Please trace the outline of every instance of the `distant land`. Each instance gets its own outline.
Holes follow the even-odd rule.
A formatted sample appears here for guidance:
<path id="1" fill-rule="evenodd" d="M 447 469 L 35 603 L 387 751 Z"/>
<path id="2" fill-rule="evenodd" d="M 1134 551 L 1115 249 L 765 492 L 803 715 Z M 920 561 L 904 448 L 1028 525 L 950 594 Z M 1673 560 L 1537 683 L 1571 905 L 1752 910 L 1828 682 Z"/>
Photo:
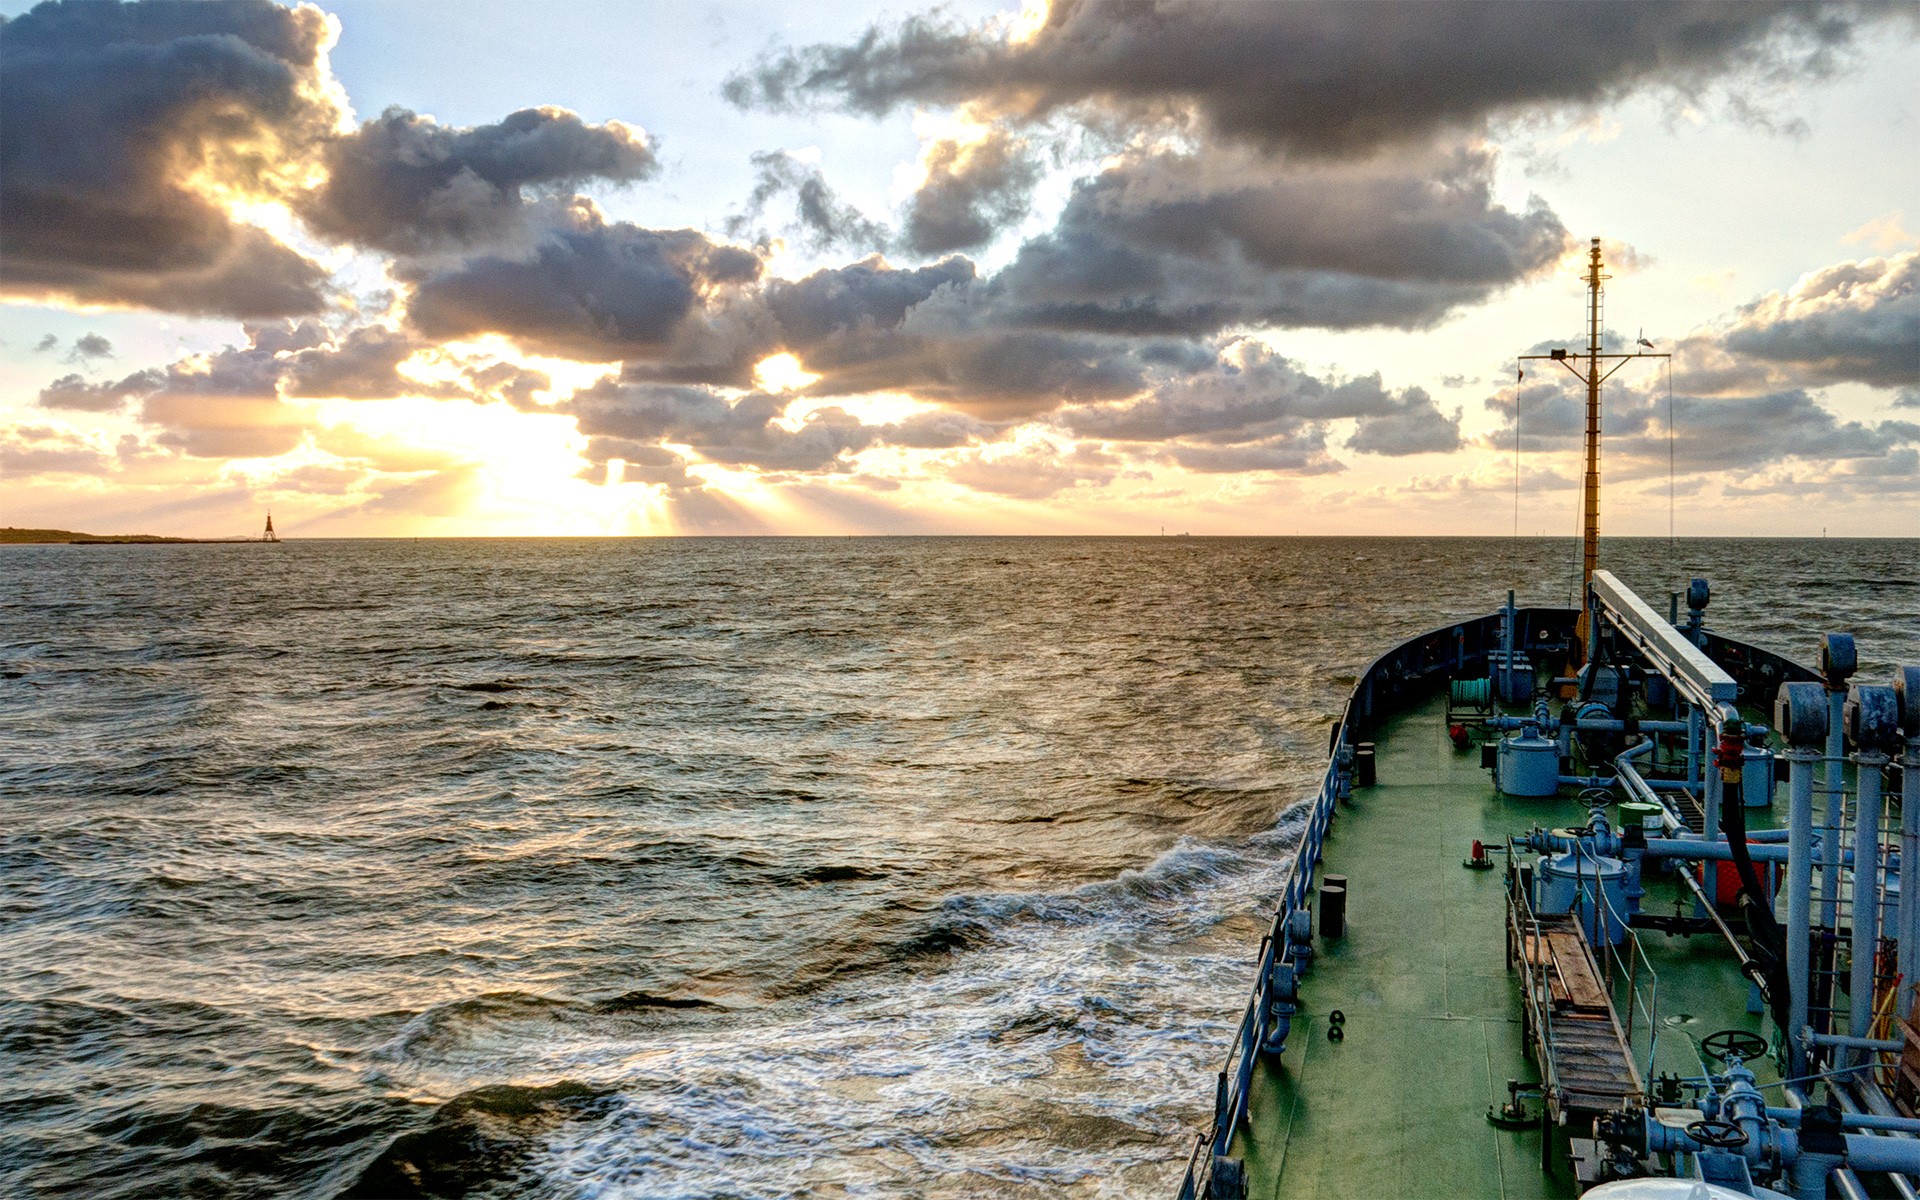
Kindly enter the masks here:
<path id="1" fill-rule="evenodd" d="M 99 535 L 67 530 L 0 527 L 0 545 L 9 544 L 195 544 L 210 540 L 139 534 Z"/>

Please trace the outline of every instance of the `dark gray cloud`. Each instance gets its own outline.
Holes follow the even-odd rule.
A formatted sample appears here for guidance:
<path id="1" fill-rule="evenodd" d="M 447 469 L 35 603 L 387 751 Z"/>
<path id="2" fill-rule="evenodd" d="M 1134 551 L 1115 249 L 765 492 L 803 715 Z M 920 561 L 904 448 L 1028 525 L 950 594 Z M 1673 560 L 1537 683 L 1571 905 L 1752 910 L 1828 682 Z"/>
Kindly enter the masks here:
<path id="1" fill-rule="evenodd" d="M 398 365 L 430 345 L 405 334 L 375 324 L 354 329 L 327 344 L 298 349 L 285 360 L 285 395 L 308 398 L 383 399 L 401 396 L 451 397 L 468 395 L 467 390 L 448 383 L 425 383 L 400 375 Z"/>
<path id="2" fill-rule="evenodd" d="M 1733 324 L 1716 339 L 1732 356 L 1756 359 L 1782 372 L 1793 382 L 1811 386 L 1852 381 L 1887 388 L 1920 386 L 1920 252 L 1910 252 L 1889 258 L 1843 263 L 1809 274 L 1785 294 L 1773 293 L 1737 311 Z"/>
<path id="3" fill-rule="evenodd" d="M 1041 175 L 1040 165 L 1028 143 L 997 127 L 980 140 L 964 144 L 949 139 L 938 141 L 927 150 L 924 162 L 928 176 L 908 202 L 903 234 L 906 246 L 919 255 L 931 255 L 982 248 L 1027 215 L 1033 190 Z"/>
<path id="4" fill-rule="evenodd" d="M 620 482 L 659 485 L 675 491 L 703 487 L 703 481 L 686 473 L 688 461 L 677 453 L 658 444 L 617 437 L 591 437 L 583 453 L 589 464 L 578 476 L 600 486 L 608 482 L 612 460 L 619 459 L 622 464 Z"/>
<path id="5" fill-rule="evenodd" d="M 40 391 L 38 400 L 42 407 L 79 411 L 106 412 L 120 410 L 129 398 L 146 395 L 164 384 L 165 374 L 155 370 L 143 370 L 113 382 L 91 383 L 78 374 L 70 374 L 57 379 Z"/>
<path id="6" fill-rule="evenodd" d="M 1342 381 L 1321 380 L 1257 343 L 1241 342 L 1226 346 L 1218 359 L 1203 369 L 1184 368 L 1160 374 L 1144 397 L 1128 403 L 1089 406 L 1061 412 L 1056 421 L 1078 436 L 1130 442 L 1166 442 L 1181 452 L 1176 459 L 1193 470 L 1321 470 L 1325 464 L 1325 426 L 1331 420 L 1356 419 L 1356 431 L 1346 445 L 1355 452 L 1396 455 L 1458 448 L 1460 415 L 1443 416 L 1422 388 L 1390 393 L 1378 374 Z M 1227 446 L 1255 451 L 1237 456 L 1210 452 Z M 1238 467 L 1211 465 L 1231 462 L 1263 463 L 1267 465 Z"/>
<path id="7" fill-rule="evenodd" d="M 114 357 L 112 342 L 102 335 L 89 332 L 77 338 L 66 357 L 68 363 L 84 363 L 97 359 Z"/>
<path id="8" fill-rule="evenodd" d="M 1739 396 L 1676 394 L 1672 398 L 1674 464 L 1680 472 L 1752 470 L 1793 460 L 1821 463 L 1880 458 L 1920 442 L 1920 423 L 1896 420 L 1876 421 L 1843 420 L 1802 388 Z M 1651 387 L 1609 387 L 1603 414 L 1603 445 L 1610 477 L 1631 478 L 1665 474 L 1668 468 L 1668 398 L 1663 390 Z M 1503 388 L 1485 402 L 1488 409 L 1505 417 L 1504 428 L 1487 435 L 1486 444 L 1512 450 L 1512 415 L 1515 398 L 1520 400 L 1522 452 L 1549 452 L 1576 448 L 1584 436 L 1584 390 L 1552 381 Z"/>
<path id="9" fill-rule="evenodd" d="M 1424 389 L 1409 388 L 1402 396 L 1400 406 L 1393 412 L 1363 416 L 1358 422 L 1354 433 L 1345 444 L 1347 448 L 1356 452 L 1392 456 L 1454 451 L 1461 446 L 1460 427 L 1461 410 L 1456 408 L 1450 417 L 1442 413 Z"/>
<path id="10" fill-rule="evenodd" d="M 1681 471 L 1751 469 L 1791 459 L 1820 463 L 1883 458 L 1900 448 L 1920 444 L 1920 423 L 1892 420 L 1876 422 L 1841 419 L 1806 392 L 1798 389 L 1751 397 L 1719 398 L 1675 397 L 1675 454 Z M 1639 474 L 1665 474 L 1667 443 L 1664 421 L 1664 397 L 1649 397 L 1647 403 L 1612 422 L 1617 434 L 1607 440 L 1609 454 L 1636 461 Z"/>
<path id="11" fill-rule="evenodd" d="M 848 45 L 817 45 L 778 52 L 728 81 L 724 92 L 735 105 L 786 108 L 823 105 L 879 115 L 904 104 L 969 105 L 1013 118 L 1038 119 L 1062 109 L 1094 109 L 1139 120 L 1195 114 L 1216 134 L 1275 147 L 1338 155 L 1480 126 L 1489 117 L 1610 101 L 1635 90 L 1662 89 L 1692 96 L 1717 80 L 1825 73 L 1864 24 L 1885 15 L 1912 20 L 1911 7 L 1702 0 L 1626 5 L 1595 0 L 1519 5 L 1491 0 L 1442 0 L 1392 5 L 1316 2 L 1222 4 L 1208 0 L 1124 3 L 1058 0 L 1033 38 L 1013 41 L 1000 22 L 969 27 L 943 15 L 915 16 L 891 28 L 873 27 Z"/>
<path id="12" fill-rule="evenodd" d="M 995 282 L 1025 321 L 1058 327 L 1119 332 L 1209 333 L 1231 326 L 1328 327 L 1423 327 L 1551 266 L 1567 245 L 1567 233 L 1555 215 L 1540 205 L 1516 214 L 1492 201 L 1493 158 L 1485 152 L 1424 153 L 1353 163 L 1283 166 L 1233 150 L 1130 158 L 1078 183 L 1054 230 L 1028 242 Z"/>
<path id="13" fill-rule="evenodd" d="M 831 341 L 863 338 L 896 329 L 905 319 L 909 311 L 942 289 L 963 289 L 977 280 L 973 263 L 957 256 L 923 268 L 895 269 L 876 256 L 848 266 L 817 271 L 796 281 L 770 280 L 763 293 L 766 306 L 778 324 L 780 344 L 801 354 Z"/>
<path id="14" fill-rule="evenodd" d="M 480 255 L 445 266 L 403 266 L 399 273 L 414 285 L 408 320 L 422 335 L 442 341 L 498 332 L 533 352 L 587 361 L 658 358 L 672 345 L 683 321 L 716 290 L 753 282 L 760 275 L 760 260 L 748 250 L 716 242 L 693 230 L 654 231 L 623 222 L 608 223 L 589 207 L 577 204 L 523 256 Z"/>
<path id="15" fill-rule="evenodd" d="M 690 446 L 706 460 L 720 464 L 802 472 L 845 469 L 845 456 L 873 444 L 879 432 L 836 407 L 810 411 L 795 430 L 776 424 L 791 400 L 758 392 L 731 399 L 707 388 L 632 385 L 606 379 L 578 392 L 558 410 L 573 415 L 581 432 L 592 438 L 612 438 L 624 444 L 672 444 Z"/>
<path id="16" fill-rule="evenodd" d="M 198 314 L 250 317 L 319 311 L 326 298 L 326 271 L 259 228 L 236 223 L 207 192 L 216 185 L 241 196 L 276 197 L 292 185 L 281 173 L 330 133 L 339 113 L 325 96 L 327 20 L 316 7 L 291 9 L 263 0 L 211 4 L 160 2 L 132 4 L 65 0 L 40 5 L 0 27 L 0 290 L 19 298 L 147 307 Z"/>
<path id="17" fill-rule="evenodd" d="M 630 465 L 623 478 L 673 486 L 698 486 L 679 482 L 684 460 L 662 444 L 688 447 L 706 461 L 731 466 L 800 474 L 840 473 L 852 470 L 851 455 L 880 444 L 921 449 L 953 449 L 996 439 L 1005 428 L 946 411 L 920 413 L 894 423 L 867 424 L 836 406 L 815 408 L 794 424 L 783 419 L 794 397 L 756 392 L 730 397 L 710 387 L 642 385 L 609 377 L 579 391 L 550 410 L 571 415 L 590 442 L 586 456 L 593 465 L 586 477 L 602 483 L 606 461 L 620 457 Z M 669 475 L 659 475 L 653 468 L 669 469 Z"/>
<path id="18" fill-rule="evenodd" d="M 547 107 L 520 110 L 492 124 L 468 128 L 448 126 L 395 106 L 349 135 L 328 142 L 320 156 L 328 173 L 326 184 L 304 199 L 299 209 L 310 226 L 326 236 L 399 254 L 415 254 L 485 245 L 526 233 L 530 194 L 573 190 L 593 179 L 627 183 L 645 178 L 658 169 L 654 147 L 643 132 L 618 122 L 592 126 L 568 110 Z"/>
<path id="19" fill-rule="evenodd" d="M 60 340 L 56 334 L 48 333 L 42 337 L 35 347 L 35 353 L 41 353 L 50 352 L 58 347 Z"/>
<path id="20" fill-rule="evenodd" d="M 839 198 L 826 181 L 818 166 L 803 162 L 780 150 L 750 155 L 757 180 L 743 211 L 728 218 L 722 226 L 730 237 L 767 241 L 772 236 L 759 226 L 770 204 L 788 194 L 792 196 L 792 218 L 779 228 L 804 248 L 815 253 L 884 250 L 892 241 L 891 231 Z"/>

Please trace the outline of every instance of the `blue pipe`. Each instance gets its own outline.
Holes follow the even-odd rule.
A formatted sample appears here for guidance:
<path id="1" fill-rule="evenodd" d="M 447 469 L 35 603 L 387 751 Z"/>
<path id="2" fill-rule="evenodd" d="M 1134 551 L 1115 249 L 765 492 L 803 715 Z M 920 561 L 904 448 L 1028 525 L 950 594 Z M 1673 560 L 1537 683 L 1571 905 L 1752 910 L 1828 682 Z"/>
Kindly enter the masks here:
<path id="1" fill-rule="evenodd" d="M 1882 772 L 1887 760 L 1885 754 L 1869 750 L 1856 755 L 1856 832 L 1851 897 L 1852 917 L 1849 1034 L 1866 1037 L 1872 1018 L 1879 896 L 1878 838 L 1884 815 L 1881 791 Z M 1864 1055 L 1847 1054 L 1847 1066 L 1863 1061 Z"/>
<path id="2" fill-rule="evenodd" d="M 1812 877 L 1812 767 L 1815 751 L 1797 747 L 1789 751 L 1790 773 L 1790 794 L 1787 880 L 1788 912 L 1786 931 L 1786 967 L 1789 980 L 1790 1027 L 1796 1031 L 1807 1027 L 1809 1014 L 1811 881 Z M 1788 1038 L 1789 1076 L 1797 1078 L 1807 1075 L 1807 1055 L 1797 1038 Z"/>
<path id="3" fill-rule="evenodd" d="M 1909 1133 L 1920 1133 L 1920 1119 L 1884 1116 L 1861 1112 L 1842 1112 L 1842 1126 L 1859 1129 Z M 1770 1107 L 1765 1110 L 1768 1117 L 1790 1126 L 1798 1126 L 1804 1110 L 1790 1107 Z"/>
<path id="4" fill-rule="evenodd" d="M 1844 810 L 1844 769 L 1842 764 L 1845 684 L 1838 689 L 1828 686 L 1828 728 L 1823 775 L 1826 797 L 1822 843 L 1826 862 L 1831 862 L 1839 842 Z M 1822 871 L 1820 921 L 1829 930 L 1837 927 L 1840 871 L 1828 868 Z"/>

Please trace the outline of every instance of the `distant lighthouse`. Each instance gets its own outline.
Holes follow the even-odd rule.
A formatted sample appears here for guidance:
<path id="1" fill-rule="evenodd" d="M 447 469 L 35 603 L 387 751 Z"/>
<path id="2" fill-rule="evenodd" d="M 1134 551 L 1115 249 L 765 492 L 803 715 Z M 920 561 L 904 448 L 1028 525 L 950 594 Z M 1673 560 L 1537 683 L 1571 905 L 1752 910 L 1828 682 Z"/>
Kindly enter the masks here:
<path id="1" fill-rule="evenodd" d="M 262 540 L 263 542 L 276 543 L 280 540 L 275 533 L 270 511 L 269 511 L 266 518 L 265 528 Z"/>

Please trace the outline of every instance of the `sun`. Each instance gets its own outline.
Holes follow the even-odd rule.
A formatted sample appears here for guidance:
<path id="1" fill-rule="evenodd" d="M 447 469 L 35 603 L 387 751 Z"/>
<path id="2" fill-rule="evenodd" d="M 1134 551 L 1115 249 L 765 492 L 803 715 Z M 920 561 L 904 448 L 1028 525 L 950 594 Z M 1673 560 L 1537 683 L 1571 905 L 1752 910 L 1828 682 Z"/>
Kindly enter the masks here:
<path id="1" fill-rule="evenodd" d="M 820 379 L 821 375 L 806 371 L 797 357 L 791 353 L 782 352 L 761 360 L 755 365 L 754 374 L 756 386 L 764 392 L 781 393 L 800 390 Z"/>

